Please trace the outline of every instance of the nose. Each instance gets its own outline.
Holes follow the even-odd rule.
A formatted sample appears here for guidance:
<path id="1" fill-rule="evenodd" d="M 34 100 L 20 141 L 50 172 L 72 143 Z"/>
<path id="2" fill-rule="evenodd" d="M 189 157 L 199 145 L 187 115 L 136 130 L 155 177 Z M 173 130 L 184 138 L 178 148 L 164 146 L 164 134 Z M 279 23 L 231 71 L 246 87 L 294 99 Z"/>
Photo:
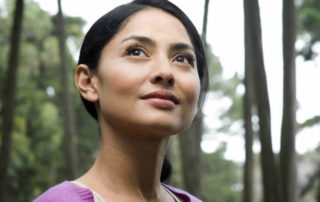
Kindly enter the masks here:
<path id="1" fill-rule="evenodd" d="M 171 68 L 170 63 L 168 60 L 162 59 L 162 62 L 155 62 L 154 66 L 153 64 L 152 72 L 150 78 L 151 83 L 156 84 L 160 84 L 169 86 L 173 86 L 175 82 L 175 79 L 173 73 L 172 66 Z"/>

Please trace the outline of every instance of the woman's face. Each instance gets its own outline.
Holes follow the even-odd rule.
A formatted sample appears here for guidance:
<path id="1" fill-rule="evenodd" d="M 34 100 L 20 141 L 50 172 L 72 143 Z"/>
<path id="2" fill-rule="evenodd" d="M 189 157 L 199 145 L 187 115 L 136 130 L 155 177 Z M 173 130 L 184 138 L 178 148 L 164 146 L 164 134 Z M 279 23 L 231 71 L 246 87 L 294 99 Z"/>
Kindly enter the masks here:
<path id="1" fill-rule="evenodd" d="M 183 24 L 176 18 L 160 9 L 148 8 L 137 13 L 130 17 L 120 30 L 101 52 L 101 56 L 97 70 L 94 75 L 94 82 L 97 94 L 97 107 L 99 122 L 102 123 L 102 121 L 112 127 L 119 127 L 131 131 L 138 130 L 141 132 L 163 135 L 170 135 L 180 132 L 189 126 L 194 117 L 199 96 L 200 90 L 200 83 L 196 64 L 195 53 L 191 41 Z"/>

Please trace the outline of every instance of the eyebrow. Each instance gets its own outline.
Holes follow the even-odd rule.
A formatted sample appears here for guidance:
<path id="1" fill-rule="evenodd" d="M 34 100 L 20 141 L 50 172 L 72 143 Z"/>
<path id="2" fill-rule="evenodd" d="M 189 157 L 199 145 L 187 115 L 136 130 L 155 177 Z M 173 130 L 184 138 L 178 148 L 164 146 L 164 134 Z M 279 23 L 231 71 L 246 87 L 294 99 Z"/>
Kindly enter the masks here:
<path id="1" fill-rule="evenodd" d="M 126 38 L 120 43 L 122 43 L 129 40 L 134 40 L 143 43 L 153 46 L 156 46 L 156 42 L 148 37 L 142 36 L 138 36 L 134 35 Z M 188 50 L 188 49 L 192 51 L 193 52 L 195 52 L 193 47 L 190 45 L 186 43 L 175 43 L 170 45 L 170 50 L 174 52 L 175 51 L 179 51 Z"/>
<path id="2" fill-rule="evenodd" d="M 122 43 L 129 40 L 133 40 L 143 43 L 153 46 L 157 45 L 156 44 L 156 42 L 151 39 L 147 37 L 141 36 L 137 36 L 133 35 L 135 36 L 131 36 L 124 39 L 121 43 Z"/>
<path id="3" fill-rule="evenodd" d="M 184 43 L 177 43 L 170 45 L 170 50 L 175 52 L 176 51 L 181 51 L 188 50 L 188 49 L 192 51 L 193 52 L 195 52 L 193 47 L 191 45 Z"/>

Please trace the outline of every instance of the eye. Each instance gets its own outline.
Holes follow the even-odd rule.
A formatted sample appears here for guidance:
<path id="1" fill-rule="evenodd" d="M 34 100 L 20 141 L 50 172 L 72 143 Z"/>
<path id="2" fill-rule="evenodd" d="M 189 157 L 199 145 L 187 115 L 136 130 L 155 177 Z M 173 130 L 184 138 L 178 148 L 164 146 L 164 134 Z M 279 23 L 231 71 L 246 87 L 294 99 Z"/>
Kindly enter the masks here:
<path id="1" fill-rule="evenodd" d="M 194 67 L 194 64 L 195 60 L 194 56 L 187 54 L 183 55 L 178 55 L 174 60 L 174 61 L 185 64 L 189 65 L 193 67 Z"/>
<path id="2" fill-rule="evenodd" d="M 126 49 L 126 55 L 130 56 L 145 57 L 147 56 L 145 52 L 141 49 L 144 49 L 140 46 L 130 46 L 130 47 Z"/>

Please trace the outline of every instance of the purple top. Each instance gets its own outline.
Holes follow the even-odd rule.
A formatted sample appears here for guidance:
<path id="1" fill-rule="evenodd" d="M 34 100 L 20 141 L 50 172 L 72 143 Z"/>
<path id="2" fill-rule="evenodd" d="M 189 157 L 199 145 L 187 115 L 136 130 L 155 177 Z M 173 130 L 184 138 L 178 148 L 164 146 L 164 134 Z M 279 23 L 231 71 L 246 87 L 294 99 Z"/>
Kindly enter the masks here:
<path id="1" fill-rule="evenodd" d="M 65 181 L 51 188 L 45 192 L 36 199 L 35 198 L 34 202 L 94 202 L 94 198 L 92 193 L 89 189 L 80 187 L 79 186 L 68 181 Z M 163 184 L 163 185 L 179 198 L 181 201 L 186 202 L 201 202 L 201 200 L 200 200 L 186 192 L 182 190 Z"/>

